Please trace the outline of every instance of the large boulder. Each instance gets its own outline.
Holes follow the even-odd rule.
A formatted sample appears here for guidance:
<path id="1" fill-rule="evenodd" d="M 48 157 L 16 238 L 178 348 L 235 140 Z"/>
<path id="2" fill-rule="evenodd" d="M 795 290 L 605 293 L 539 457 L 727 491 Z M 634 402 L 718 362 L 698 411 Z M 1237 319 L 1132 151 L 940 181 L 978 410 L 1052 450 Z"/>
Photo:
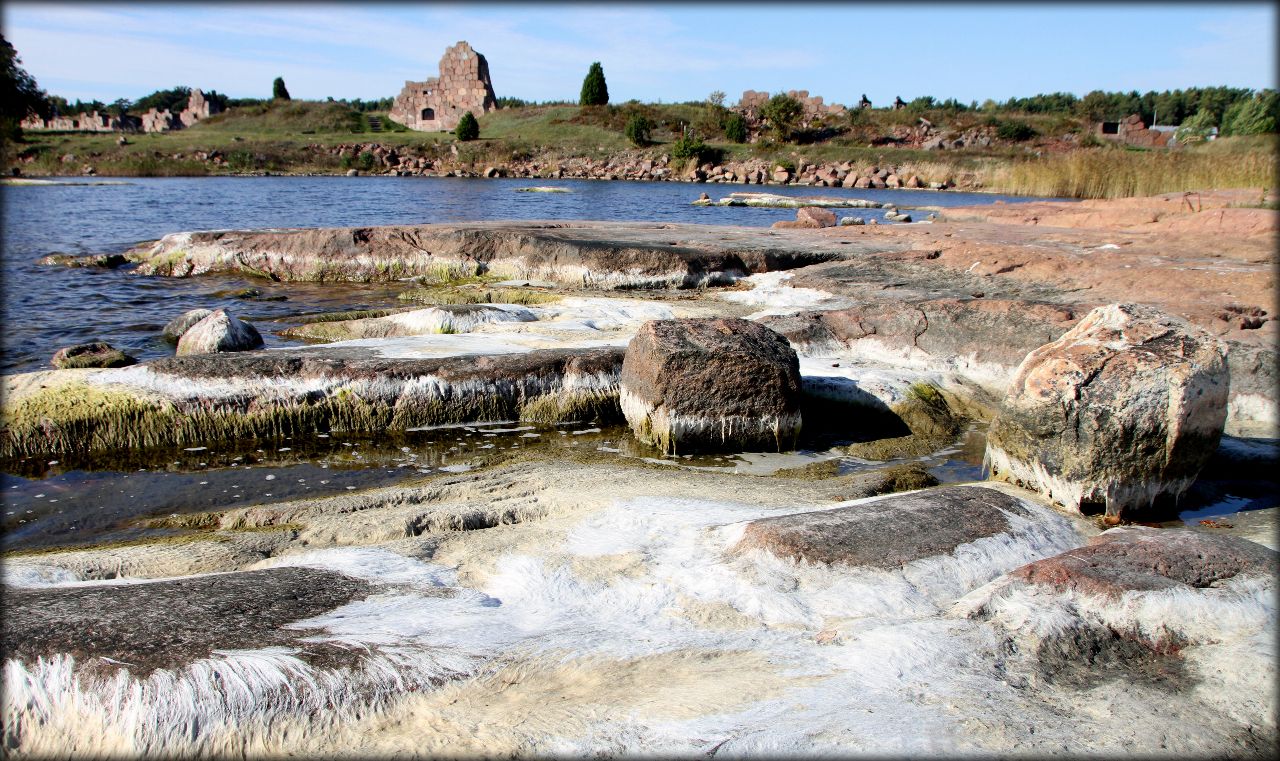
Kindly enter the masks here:
<path id="1" fill-rule="evenodd" d="M 162 337 L 170 343 L 176 344 L 184 333 L 192 326 L 211 314 L 213 310 L 198 308 L 186 312 L 168 322 L 163 328 Z"/>
<path id="2" fill-rule="evenodd" d="M 1138 513 L 1180 497 L 1218 446 L 1226 418 L 1229 378 L 1224 346 L 1206 332 L 1150 307 L 1122 304 L 1096 308 L 1062 337 L 1029 353 L 1017 370 L 1006 397 L 989 430 L 985 461 L 993 478 L 1014 482 L 1039 492 L 1067 508 L 1089 514 L 1104 512 L 1110 516 Z"/>
<path id="3" fill-rule="evenodd" d="M 258 331 L 251 325 L 240 320 L 222 309 L 218 309 L 197 322 L 184 332 L 178 342 L 177 351 L 178 356 L 252 350 L 261 347 L 264 342 Z"/>
<path id="4" fill-rule="evenodd" d="M 654 320 L 643 324 L 627 348 L 620 380 L 620 402 L 625 416 L 637 438 L 668 453 L 698 451 L 786 450 L 793 448 L 801 426 L 801 382 L 797 355 L 783 336 L 756 323 L 736 318 Z"/>
<path id="5" fill-rule="evenodd" d="M 107 368 L 127 366 L 137 363 L 136 359 L 104 342 L 97 341 L 64 347 L 56 351 L 51 360 L 51 364 L 57 369 L 84 368 Z"/>

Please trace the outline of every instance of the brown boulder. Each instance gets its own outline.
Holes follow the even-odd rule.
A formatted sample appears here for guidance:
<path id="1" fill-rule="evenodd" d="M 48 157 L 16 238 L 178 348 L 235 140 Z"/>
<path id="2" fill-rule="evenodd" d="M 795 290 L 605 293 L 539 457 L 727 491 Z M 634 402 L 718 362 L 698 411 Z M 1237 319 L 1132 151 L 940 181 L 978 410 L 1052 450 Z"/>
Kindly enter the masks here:
<path id="1" fill-rule="evenodd" d="M 1280 553 L 1242 538 L 1185 529 L 1157 529 L 1142 527 L 1122 527 L 1109 530 L 1091 539 L 1087 546 L 1028 564 L 1010 573 L 1009 578 L 1061 590 L 1118 597 L 1126 591 L 1149 591 L 1174 588 L 1207 588 L 1215 583 L 1242 574 L 1273 578 L 1280 569 Z"/>
<path id="2" fill-rule="evenodd" d="M 828 209 L 817 207 L 810 207 L 806 206 L 798 209 L 796 215 L 796 221 L 810 227 L 820 228 L 831 227 L 837 225 L 837 219 L 835 213 Z"/>
<path id="3" fill-rule="evenodd" d="M 1223 345 L 1204 331 L 1148 306 L 1121 304 L 1096 308 L 1062 337 L 1029 353 L 1016 371 L 1007 396 L 989 430 L 986 463 L 993 476 L 1040 492 L 1069 509 L 1115 516 L 1147 510 L 1159 503 L 1175 501 L 1194 481 L 1205 461 L 1215 452 L 1226 420 L 1229 374 Z"/>
<path id="4" fill-rule="evenodd" d="M 784 337 L 756 323 L 736 318 L 654 320 L 643 324 L 627 348 L 620 380 L 620 401 L 623 413 L 638 439 L 669 453 L 697 450 L 791 450 L 801 427 L 799 362 L 796 354 Z"/>
<path id="5" fill-rule="evenodd" d="M 982 487 L 950 486 L 894 496 L 860 505 L 759 519 L 749 522 L 736 549 L 760 548 L 779 556 L 812 563 L 835 564 L 891 569 L 900 567 L 918 559 L 950 553 L 961 545 L 1008 531 L 1011 527 L 1006 513 L 1027 516 L 1028 512 L 1020 500 L 996 490 Z"/>

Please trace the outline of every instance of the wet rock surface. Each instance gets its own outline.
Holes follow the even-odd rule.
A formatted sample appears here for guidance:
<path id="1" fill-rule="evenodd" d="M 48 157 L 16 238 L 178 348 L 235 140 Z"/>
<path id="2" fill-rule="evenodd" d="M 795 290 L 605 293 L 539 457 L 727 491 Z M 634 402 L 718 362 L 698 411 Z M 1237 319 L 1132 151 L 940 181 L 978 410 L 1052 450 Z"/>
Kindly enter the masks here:
<path id="1" fill-rule="evenodd" d="M 326 570 L 295 567 L 189 577 L 163 581 L 61 588 L 6 588 L 5 595 L 4 649 L 7 657 L 28 661 L 65 653 L 82 662 L 109 659 L 142 676 L 156 669 L 176 669 L 213 654 L 214 650 L 256 649 L 271 646 L 294 646 L 319 652 L 335 650 L 298 642 L 312 631 L 284 629 L 285 625 L 319 615 L 366 595 L 371 587 L 365 582 Z"/>
<path id="2" fill-rule="evenodd" d="M 979 487 L 941 487 L 913 493 L 892 496 L 866 504 L 760 519 L 750 522 L 736 549 L 760 548 L 779 556 L 813 563 L 836 564 L 892 569 L 922 558 L 951 553 L 958 546 L 1007 531 L 1011 527 L 1005 512 L 1021 515 L 1028 514 L 1018 499 L 996 490 Z"/>
<path id="3" fill-rule="evenodd" d="M 1114 528 L 1090 540 L 1087 546 L 1029 564 L 1009 573 L 1010 578 L 1060 590 L 1116 596 L 1128 591 L 1147 591 L 1177 588 L 1206 588 L 1216 583 L 1242 574 L 1263 577 L 1274 577 L 1280 570 L 1280 554 L 1259 544 L 1234 537 L 1180 529 L 1155 529 L 1135 526 Z"/>
<path id="4" fill-rule="evenodd" d="M 638 439 L 668 452 L 763 449 L 777 451 L 791 449 L 800 429 L 800 375 L 797 355 L 782 336 L 754 322 L 733 318 L 654 320 L 644 324 L 627 348 L 620 381 L 620 399 L 624 414 Z"/>
<path id="5" fill-rule="evenodd" d="M 1223 347 L 1216 339 L 1175 318 L 1148 307 L 1127 304 L 1097 308 L 1058 340 L 1032 351 L 1021 364 L 988 434 L 987 460 L 994 478 L 1012 481 L 1039 492 L 1070 509 L 1118 516 L 1139 514 L 1180 497 L 1218 446 L 1227 414 L 1228 374 Z"/>
<path id="6" fill-rule="evenodd" d="M 107 368 L 128 366 L 136 363 L 136 359 L 104 342 L 92 342 L 61 348 L 53 356 L 50 363 L 57 369 L 82 368 Z"/>

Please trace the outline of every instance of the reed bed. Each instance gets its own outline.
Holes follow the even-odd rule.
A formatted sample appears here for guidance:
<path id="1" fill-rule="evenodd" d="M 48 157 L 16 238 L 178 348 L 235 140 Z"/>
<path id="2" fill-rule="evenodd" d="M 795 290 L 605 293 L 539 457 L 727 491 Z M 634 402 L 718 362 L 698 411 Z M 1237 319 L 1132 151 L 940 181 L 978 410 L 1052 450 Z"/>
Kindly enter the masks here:
<path id="1" fill-rule="evenodd" d="M 1105 199 L 1152 195 L 1197 189 L 1252 188 L 1275 188 L 1277 176 L 1277 157 L 1274 140 L 1255 140 L 1242 144 L 1218 146 L 1210 145 L 1174 150 L 1089 149 L 1020 160 L 987 168 L 981 182 L 987 189 L 1020 195 Z"/>

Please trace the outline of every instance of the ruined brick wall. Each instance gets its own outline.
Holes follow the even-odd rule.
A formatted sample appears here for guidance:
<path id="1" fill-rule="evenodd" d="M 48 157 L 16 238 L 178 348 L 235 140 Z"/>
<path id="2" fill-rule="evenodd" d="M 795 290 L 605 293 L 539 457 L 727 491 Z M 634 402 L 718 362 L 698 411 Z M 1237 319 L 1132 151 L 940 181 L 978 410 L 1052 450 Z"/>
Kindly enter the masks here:
<path id="1" fill-rule="evenodd" d="M 207 100 L 201 90 L 197 88 L 191 92 L 186 109 L 181 112 L 178 117 L 184 127 L 189 127 L 201 120 L 210 116 L 221 112 L 221 108 L 214 103 Z"/>
<path id="2" fill-rule="evenodd" d="M 846 108 L 839 104 L 825 104 L 821 96 L 810 96 L 808 90 L 790 90 L 785 93 L 802 105 L 801 126 L 806 128 L 827 115 L 839 116 L 846 113 Z M 759 120 L 761 111 L 770 98 L 770 93 L 761 91 L 745 90 L 738 104 L 731 109 L 742 114 L 751 124 Z"/>
<path id="3" fill-rule="evenodd" d="M 189 97 L 186 109 L 176 115 L 167 109 L 163 110 L 152 109 L 139 117 L 126 114 L 122 117 L 100 114 L 96 111 L 69 116 L 57 116 L 47 121 L 33 115 L 22 121 L 21 126 L 24 130 L 45 131 L 61 131 L 104 132 L 123 131 L 164 132 L 191 126 L 201 120 L 222 111 L 217 105 L 207 100 L 200 89 L 194 89 Z"/>
<path id="4" fill-rule="evenodd" d="M 71 131 L 94 132 L 110 132 L 128 128 L 129 124 L 127 117 L 123 122 L 120 118 L 104 114 L 100 114 L 97 110 L 68 116 L 56 116 L 48 120 L 44 120 L 35 115 L 29 116 L 20 123 L 21 129 L 36 131 Z"/>
<path id="5" fill-rule="evenodd" d="M 462 115 L 468 111 L 477 116 L 495 110 L 497 106 L 486 59 L 471 48 L 467 42 L 461 41 L 446 50 L 440 62 L 439 75 L 422 82 L 407 81 L 388 115 L 390 119 L 415 130 L 424 131 L 446 131 L 454 129 Z"/>

